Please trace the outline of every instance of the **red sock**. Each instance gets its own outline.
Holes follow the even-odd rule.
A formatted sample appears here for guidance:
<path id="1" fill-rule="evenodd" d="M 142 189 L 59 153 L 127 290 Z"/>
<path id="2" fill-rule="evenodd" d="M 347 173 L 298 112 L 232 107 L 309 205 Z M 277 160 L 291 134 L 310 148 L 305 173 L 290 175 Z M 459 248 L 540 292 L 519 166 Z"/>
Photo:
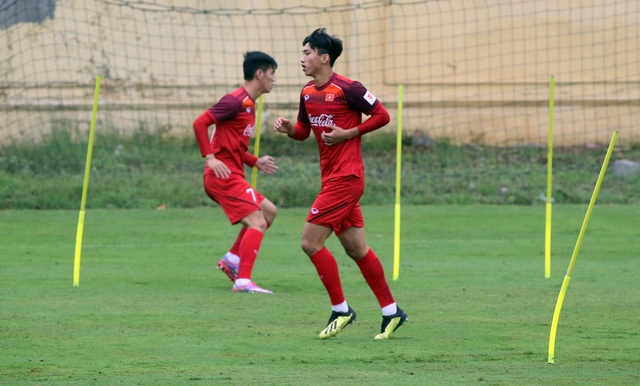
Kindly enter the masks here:
<path id="1" fill-rule="evenodd" d="M 244 278 L 251 279 L 252 271 L 264 234 L 258 230 L 253 228 L 248 228 L 245 233 L 239 248 L 239 254 L 240 260 L 238 278 Z"/>
<path id="2" fill-rule="evenodd" d="M 387 280 L 386 280 L 383 267 L 379 259 L 372 249 L 369 249 L 366 255 L 361 259 L 356 262 L 363 276 L 376 297 L 381 307 L 384 307 L 395 302 L 390 290 Z"/>
<path id="3" fill-rule="evenodd" d="M 239 251 L 241 242 L 247 229 L 245 226 L 242 226 L 236 239 L 234 243 L 230 249 L 228 251 L 232 253 L 239 256 L 240 252 Z"/>
<path id="4" fill-rule="evenodd" d="M 229 251 L 230 252 L 238 256 L 239 256 L 240 252 L 240 245 L 245 233 L 247 229 L 247 227 L 246 226 L 242 226 L 236 239 Z M 267 221 L 267 229 L 269 228 L 271 224 L 270 225 Z"/>
<path id="5" fill-rule="evenodd" d="M 345 298 L 342 289 L 337 263 L 334 257 L 326 247 L 323 248 L 312 256 L 310 258 L 316 269 L 321 281 L 325 287 L 329 296 L 332 305 L 337 305 L 345 301 Z"/>

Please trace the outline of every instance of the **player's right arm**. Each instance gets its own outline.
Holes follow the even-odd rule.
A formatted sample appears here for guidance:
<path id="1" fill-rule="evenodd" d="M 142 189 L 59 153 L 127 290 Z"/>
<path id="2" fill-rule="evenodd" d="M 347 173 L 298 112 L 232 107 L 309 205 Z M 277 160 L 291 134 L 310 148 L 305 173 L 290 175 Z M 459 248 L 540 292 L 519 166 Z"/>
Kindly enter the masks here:
<path id="1" fill-rule="evenodd" d="M 300 101 L 298 117 L 297 123 L 294 126 L 289 119 L 282 117 L 278 117 L 274 123 L 274 130 L 287 134 L 290 138 L 302 141 L 309 137 L 311 131 L 311 127 L 309 122 L 304 122 L 307 117 L 306 109 L 301 95 Z"/>
<path id="2" fill-rule="evenodd" d="M 215 157 L 213 153 L 205 155 L 206 160 L 206 164 L 208 168 L 212 170 L 216 176 L 216 177 L 224 179 L 228 178 L 231 174 L 230 170 L 225 163 Z"/>
<path id="3" fill-rule="evenodd" d="M 295 131 L 294 127 L 291 121 L 288 119 L 284 117 L 277 117 L 274 123 L 273 129 L 277 131 L 282 133 L 286 133 L 290 137 L 294 135 Z"/>
<path id="4" fill-rule="evenodd" d="M 194 132 L 202 157 L 213 153 L 210 142 L 208 128 L 216 123 L 215 119 L 213 115 L 210 111 L 206 110 L 193 122 L 193 126 Z"/>
<path id="5" fill-rule="evenodd" d="M 194 131 L 202 157 L 206 158 L 206 164 L 214 173 L 219 178 L 228 178 L 230 174 L 229 168 L 221 161 L 216 158 L 211 147 L 211 143 L 209 139 L 208 129 L 211 125 L 216 123 L 213 114 L 208 110 L 203 113 L 194 121 L 193 126 Z"/>
<path id="6" fill-rule="evenodd" d="M 293 139 L 302 141 L 309 137 L 310 133 L 310 127 L 307 127 L 299 122 L 297 122 L 294 126 L 289 119 L 282 117 L 278 117 L 274 123 L 274 130 L 282 133 L 286 133 L 289 137 Z"/>

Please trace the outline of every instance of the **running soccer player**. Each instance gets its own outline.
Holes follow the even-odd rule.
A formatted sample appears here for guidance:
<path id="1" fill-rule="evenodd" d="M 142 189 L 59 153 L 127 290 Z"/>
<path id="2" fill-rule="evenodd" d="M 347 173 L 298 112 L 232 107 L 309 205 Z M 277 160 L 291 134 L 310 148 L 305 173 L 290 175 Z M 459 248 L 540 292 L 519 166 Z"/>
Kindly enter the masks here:
<path id="1" fill-rule="evenodd" d="M 365 241 L 364 222 L 359 202 L 364 190 L 364 166 L 361 154 L 361 136 L 384 126 L 390 121 L 390 116 L 380 101 L 359 82 L 350 79 L 333 72 L 334 61 L 341 55 L 343 49 L 342 40 L 327 34 L 325 28 L 319 28 L 303 40 L 301 64 L 304 75 L 314 78 L 302 88 L 298 116 L 295 125 L 288 118 L 278 117 L 274 124 L 274 130 L 284 133 L 296 140 L 306 140 L 313 130 L 319 150 L 321 174 L 321 189 L 310 209 L 303 229 L 301 246 L 314 265 L 331 301 L 332 312 L 326 327 L 319 334 L 321 340 L 337 335 L 345 327 L 356 319 L 356 312 L 349 306 L 343 293 L 338 267 L 335 258 L 325 246 L 325 241 L 334 231 L 347 255 L 356 262 L 364 278 L 376 297 L 382 309 L 381 331 L 374 339 L 388 339 L 397 328 L 407 321 L 407 314 L 397 306 L 386 279 L 382 265 L 378 257 Z M 362 123 L 362 113 L 371 116 Z"/>
<path id="2" fill-rule="evenodd" d="M 232 225 L 242 223 L 241 228 L 234 244 L 228 253 L 218 262 L 218 266 L 234 283 L 232 292 L 272 294 L 272 291 L 260 287 L 251 280 L 253 267 L 266 229 L 273 223 L 276 215 L 276 206 L 251 187 L 245 178 L 243 163 L 270 174 L 278 170 L 274 160 L 271 156 L 256 157 L 247 151 L 250 138 L 254 130 L 255 118 L 255 102 L 262 94 L 270 92 L 274 86 L 277 63 L 271 56 L 259 51 L 245 52 L 243 65 L 244 85 L 224 96 L 195 120 L 193 127 L 201 154 L 206 160 L 204 171 L 204 188 L 207 195 L 221 206 Z M 209 138 L 208 127 L 215 124 L 213 132 Z"/>

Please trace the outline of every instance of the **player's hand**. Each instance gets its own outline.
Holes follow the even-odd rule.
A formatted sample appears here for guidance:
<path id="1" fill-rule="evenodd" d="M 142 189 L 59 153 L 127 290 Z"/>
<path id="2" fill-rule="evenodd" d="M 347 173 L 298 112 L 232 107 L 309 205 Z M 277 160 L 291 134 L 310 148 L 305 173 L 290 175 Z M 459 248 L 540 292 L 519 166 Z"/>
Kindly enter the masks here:
<path id="1" fill-rule="evenodd" d="M 213 171 L 216 177 L 220 178 L 225 179 L 229 177 L 231 173 L 230 169 L 220 160 L 216 158 L 212 154 L 207 156 L 207 162 L 206 160 L 207 167 Z"/>
<path id="2" fill-rule="evenodd" d="M 268 174 L 273 174 L 276 170 L 277 172 L 278 168 L 273 157 L 266 155 L 261 157 L 257 160 L 255 165 L 258 169 L 259 170 Z"/>
<path id="3" fill-rule="evenodd" d="M 357 128 L 346 130 L 340 127 L 333 125 L 327 125 L 323 128 L 330 130 L 331 131 L 323 131 L 321 134 L 321 138 L 324 143 L 329 146 L 339 144 L 354 137 L 354 133 L 357 133 Z"/>
<path id="4" fill-rule="evenodd" d="M 279 117 L 275 120 L 273 128 L 276 131 L 290 135 L 292 135 L 294 130 L 294 129 L 293 125 L 289 119 L 283 117 Z"/>

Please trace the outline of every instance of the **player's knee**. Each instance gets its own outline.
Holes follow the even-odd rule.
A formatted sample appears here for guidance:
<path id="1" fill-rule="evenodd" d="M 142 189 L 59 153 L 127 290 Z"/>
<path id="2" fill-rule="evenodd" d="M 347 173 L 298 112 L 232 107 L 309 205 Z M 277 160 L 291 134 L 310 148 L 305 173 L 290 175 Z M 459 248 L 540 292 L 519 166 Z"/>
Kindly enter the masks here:
<path id="1" fill-rule="evenodd" d="M 312 256 L 319 251 L 323 247 L 321 246 L 315 245 L 317 244 L 305 239 L 302 239 L 301 246 L 302 250 L 310 257 Z"/>
<path id="2" fill-rule="evenodd" d="M 258 221 L 256 225 L 257 228 L 263 233 L 267 230 L 268 226 L 267 220 L 263 218 L 262 221 Z"/>
<path id="3" fill-rule="evenodd" d="M 366 245 L 362 246 L 345 248 L 345 252 L 351 259 L 355 261 L 359 260 L 365 256 L 368 251 L 368 247 Z"/>
<path id="4" fill-rule="evenodd" d="M 269 225 L 273 224 L 274 221 L 277 213 L 277 208 L 274 204 L 269 201 L 265 199 L 262 204 L 261 207 L 263 216 Z"/>
<path id="5" fill-rule="evenodd" d="M 276 217 L 277 213 L 277 209 L 274 204 L 273 208 L 274 209 L 267 214 L 269 215 L 265 215 L 266 220 L 271 224 L 273 223 Z"/>
<path id="6" fill-rule="evenodd" d="M 261 208 L 263 212 L 264 212 L 265 216 L 275 216 L 277 211 L 277 207 L 270 201 L 266 199 L 262 201 Z"/>
<path id="7" fill-rule="evenodd" d="M 267 221 L 261 212 L 254 212 L 259 214 L 256 214 L 247 217 L 243 220 L 243 224 L 249 228 L 256 229 L 263 233 L 265 232 L 268 227 Z"/>

